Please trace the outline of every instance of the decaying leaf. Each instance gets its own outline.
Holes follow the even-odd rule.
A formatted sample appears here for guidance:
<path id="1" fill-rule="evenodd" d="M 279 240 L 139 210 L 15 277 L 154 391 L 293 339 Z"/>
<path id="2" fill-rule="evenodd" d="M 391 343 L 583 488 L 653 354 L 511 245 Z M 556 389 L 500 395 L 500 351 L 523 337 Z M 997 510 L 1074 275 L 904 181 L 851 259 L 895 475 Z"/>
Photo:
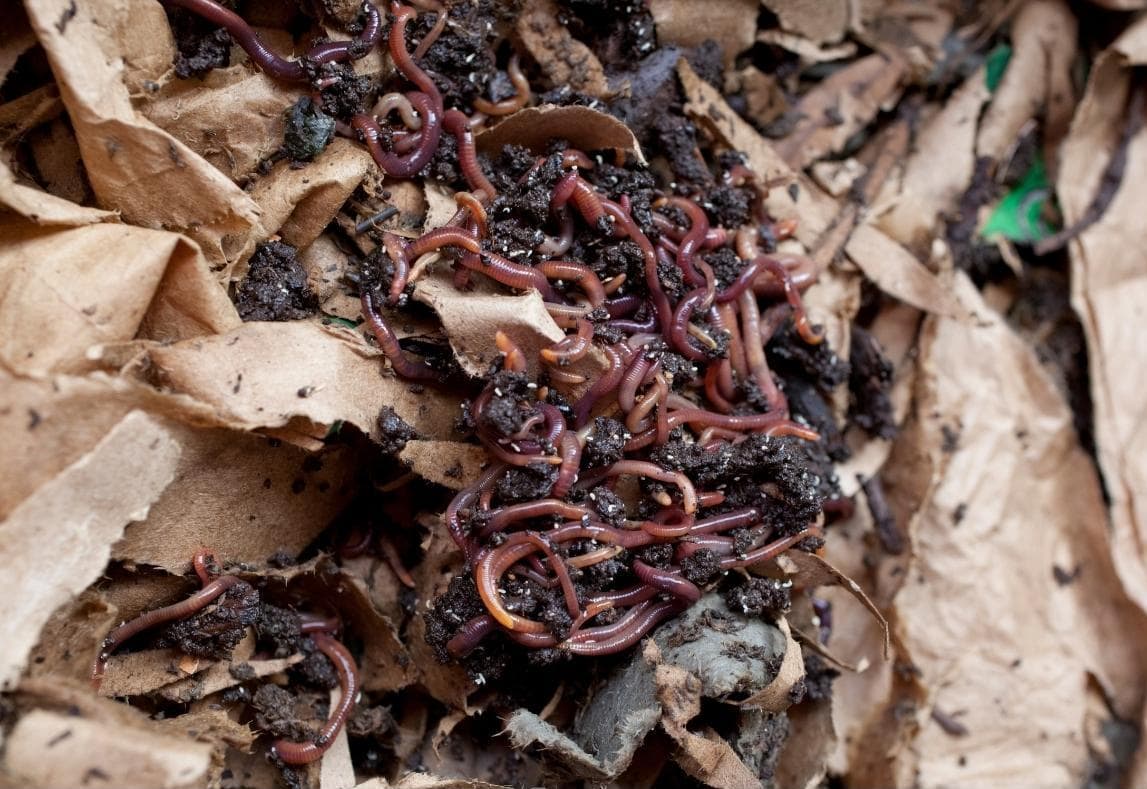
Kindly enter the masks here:
<path id="1" fill-rule="evenodd" d="M 591 107 L 543 105 L 522 110 L 477 137 L 476 144 L 480 149 L 496 154 L 506 144 L 521 145 L 537 153 L 544 153 L 548 144 L 555 138 L 567 140 L 573 147 L 586 151 L 613 151 L 632 154 L 640 163 L 645 161 L 640 146 L 629 127 L 611 115 Z"/>
<path id="2" fill-rule="evenodd" d="M 746 24 L 746 20 L 754 18 L 759 6 L 757 0 L 718 0 L 706 4 L 703 24 L 698 24 L 696 5 L 688 0 L 650 0 L 649 9 L 657 29 L 658 40 L 664 44 L 671 44 L 686 48 L 696 47 L 708 40 L 713 40 L 719 45 L 726 65 L 730 65 L 737 56 L 752 45 L 755 31 L 752 25 Z"/>

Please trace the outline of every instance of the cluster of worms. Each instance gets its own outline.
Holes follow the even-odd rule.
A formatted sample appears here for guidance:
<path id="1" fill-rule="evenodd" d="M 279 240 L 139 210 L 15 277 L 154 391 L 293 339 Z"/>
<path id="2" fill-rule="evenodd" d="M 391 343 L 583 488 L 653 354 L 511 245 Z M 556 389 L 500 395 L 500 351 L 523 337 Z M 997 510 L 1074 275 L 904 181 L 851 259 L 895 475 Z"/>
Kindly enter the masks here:
<path id="1" fill-rule="evenodd" d="M 271 753 L 284 764 L 292 766 L 305 765 L 320 759 L 336 738 L 353 710 L 358 696 L 358 670 L 352 655 L 336 637 L 341 625 L 339 618 L 309 614 L 298 614 L 298 634 L 311 639 L 316 649 L 331 661 L 337 674 L 341 693 L 339 701 L 331 710 L 327 721 L 313 740 L 300 742 L 283 739 L 275 740 L 271 746 Z M 138 635 L 164 625 L 185 620 L 224 602 L 227 595 L 258 600 L 249 584 L 234 574 L 212 575 L 212 554 L 201 550 L 193 559 L 192 565 L 201 585 L 201 589 L 178 603 L 149 611 L 114 628 L 102 641 L 91 670 L 92 687 L 97 690 L 101 686 L 108 660 L 120 647 Z M 247 621 L 241 620 L 227 624 L 240 626 L 227 628 L 241 634 Z"/>
<path id="2" fill-rule="evenodd" d="M 723 162 L 722 183 L 754 194 L 750 220 L 740 228 L 715 225 L 697 198 L 668 194 L 637 206 L 631 194 L 609 196 L 592 178 L 606 162 L 571 146 L 535 157 L 514 188 L 552 182 L 541 240 L 523 258 L 495 251 L 491 232 L 500 192 L 484 171 L 475 146 L 475 129 L 528 104 L 531 89 L 515 55 L 507 66 L 512 98 L 474 101 L 471 114 L 445 106 L 437 84 L 417 63 L 443 30 L 448 16 L 436 1 L 417 6 L 436 14 L 435 24 L 412 53 L 405 32 L 418 10 L 393 2 L 387 47 L 396 70 L 410 89 L 383 94 L 372 113 L 356 110 L 341 129 L 362 141 L 386 176 L 409 179 L 423 171 L 435 156 L 445 133 L 456 141 L 458 169 L 468 188 L 456 192 L 457 213 L 447 224 L 412 240 L 384 232 L 380 246 L 383 273 L 360 289 L 365 323 L 398 376 L 415 381 L 440 382 L 441 369 L 404 349 L 387 316 L 402 305 L 428 254 L 449 259 L 459 289 L 481 275 L 513 290 L 536 290 L 565 338 L 539 351 L 540 379 L 529 379 L 530 359 L 506 332 L 495 335 L 502 366 L 467 404 L 469 423 L 492 460 L 482 475 L 449 503 L 444 516 L 485 612 L 452 622 L 444 653 L 464 658 L 494 632 L 531 649 L 592 656 L 621 652 L 695 601 L 723 572 L 759 564 L 791 548 L 816 545 L 821 533 L 815 514 L 800 525 L 772 521 L 763 507 L 733 500 L 720 480 L 695 481 L 666 448 L 685 444 L 715 459 L 748 442 L 817 441 L 818 433 L 791 417 L 785 395 L 769 368 L 765 347 L 784 328 L 812 346 L 822 342 L 803 308 L 801 293 L 817 278 L 810 259 L 773 252 L 795 229 L 791 223 L 772 221 L 763 207 L 768 188 L 736 160 Z M 383 40 L 383 15 L 370 2 L 364 3 L 360 31 L 352 40 L 317 44 L 293 61 L 274 54 L 239 16 L 210 0 L 166 0 L 223 27 L 267 75 L 322 90 L 341 77 L 326 67 L 364 57 Z M 337 621 L 303 617 L 303 629 L 335 666 L 343 686 L 342 700 L 315 742 L 276 741 L 272 749 L 287 764 L 302 764 L 320 757 L 352 708 L 356 694 L 355 663 L 333 634 Z M 213 602 L 239 581 L 234 575 L 211 578 L 197 557 L 203 589 L 182 603 L 150 612 L 111 631 L 96 660 L 92 678 L 98 683 L 107 657 L 130 637 L 155 625 L 188 616 Z M 576 241 L 625 247 L 640 262 L 628 272 L 601 276 L 587 263 L 568 256 Z M 546 492 L 511 502 L 499 491 L 508 478 L 527 471 L 550 480 Z M 719 252 L 738 261 L 735 274 L 715 271 L 708 259 Z M 622 479 L 639 479 L 644 501 L 626 504 Z M 557 602 L 558 611 L 533 617 L 539 596 Z"/>

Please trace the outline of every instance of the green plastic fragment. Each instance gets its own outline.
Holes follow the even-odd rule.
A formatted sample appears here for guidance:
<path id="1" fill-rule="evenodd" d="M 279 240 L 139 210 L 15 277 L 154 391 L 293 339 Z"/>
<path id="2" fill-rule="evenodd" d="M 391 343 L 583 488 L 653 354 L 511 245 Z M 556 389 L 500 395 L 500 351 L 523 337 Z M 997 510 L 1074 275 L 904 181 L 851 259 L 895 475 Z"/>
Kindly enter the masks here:
<path id="1" fill-rule="evenodd" d="M 338 325 L 346 328 L 355 329 L 358 325 L 355 321 L 340 317 L 324 313 L 323 316 L 325 320 L 331 324 Z"/>
<path id="2" fill-rule="evenodd" d="M 985 57 L 985 79 L 988 90 L 994 93 L 1003 77 L 1012 54 L 1012 48 L 1007 44 L 999 44 Z"/>
<path id="3" fill-rule="evenodd" d="M 981 236 L 987 240 L 1002 237 L 1018 243 L 1033 243 L 1051 235 L 1055 231 L 1043 217 L 1044 208 L 1051 195 L 1043 158 L 1038 156 L 1021 181 L 1002 198 L 981 231 Z"/>

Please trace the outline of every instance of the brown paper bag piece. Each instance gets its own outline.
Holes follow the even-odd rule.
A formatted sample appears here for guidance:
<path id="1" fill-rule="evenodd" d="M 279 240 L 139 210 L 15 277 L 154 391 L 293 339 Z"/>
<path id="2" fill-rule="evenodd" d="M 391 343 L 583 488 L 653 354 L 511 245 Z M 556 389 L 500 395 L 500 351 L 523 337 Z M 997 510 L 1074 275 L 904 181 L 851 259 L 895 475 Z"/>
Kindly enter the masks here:
<path id="1" fill-rule="evenodd" d="M 779 47 L 799 56 L 803 62 L 811 64 L 841 60 L 854 56 L 857 50 L 856 44 L 848 41 L 835 45 L 822 45 L 802 36 L 774 29 L 757 32 L 756 41 Z"/>
<path id="2" fill-rule="evenodd" d="M 701 711 L 701 682 L 686 670 L 670 664 L 659 664 L 654 671 L 657 688 L 657 697 L 663 712 L 661 723 L 667 734 L 675 741 L 679 748 L 674 758 L 684 771 L 701 782 L 716 789 L 759 789 L 761 782 L 740 760 L 730 745 L 714 733 L 707 736 L 689 731 L 688 724 Z"/>
<path id="3" fill-rule="evenodd" d="M 69 0 L 28 3 L 29 18 L 53 69 L 78 140 L 91 185 L 101 205 L 120 211 L 130 223 L 185 230 L 199 243 L 214 268 L 227 272 L 235 261 L 249 252 L 254 238 L 262 235 L 256 206 L 246 194 L 203 159 L 162 130 L 136 115 L 118 65 L 128 43 L 109 35 L 100 20 L 104 18 L 124 18 L 112 0 L 84 3 L 72 15 Z M 161 11 L 152 4 L 134 0 L 144 13 Z M 57 24 L 66 16 L 67 24 Z"/>
<path id="4" fill-rule="evenodd" d="M 639 163 L 645 164 L 645 158 L 633 133 L 624 123 L 607 113 L 589 107 L 576 105 L 565 106 L 543 105 L 518 111 L 497 125 L 477 136 L 476 144 L 480 150 L 493 154 L 500 152 L 503 146 L 509 144 L 520 145 L 536 153 L 544 153 L 552 139 L 562 139 L 568 141 L 572 147 L 585 151 L 611 150 L 632 153 Z"/>
<path id="5" fill-rule="evenodd" d="M 0 35 L 0 85 L 4 82 L 20 57 L 37 43 L 26 16 L 22 9 L 12 8 L 6 15 L 6 22 L 4 31 Z"/>
<path id="6" fill-rule="evenodd" d="M 287 86 L 243 65 L 235 65 L 228 68 L 212 70 L 201 79 L 181 80 L 173 79 L 165 84 L 157 95 L 150 96 L 140 109 L 147 118 L 194 151 L 233 181 L 255 172 L 259 164 L 283 145 L 284 113 L 298 98 L 298 88 Z"/>
<path id="7" fill-rule="evenodd" d="M 233 327 L 234 310 L 223 291 L 205 275 L 198 283 L 180 275 L 197 266 L 207 274 L 196 250 L 179 235 L 107 222 L 51 232 L 29 225 L 6 228 L 7 241 L 0 255 L 0 362 L 14 372 L 39 376 L 50 372 L 78 372 L 88 366 L 86 351 L 95 344 L 131 340 L 146 321 L 163 320 L 169 333 L 180 337 Z M 179 260 L 182 265 L 173 268 L 172 260 Z"/>
<path id="8" fill-rule="evenodd" d="M 540 66 L 553 85 L 568 85 L 572 90 L 599 98 L 607 98 L 611 93 L 602 65 L 590 48 L 573 37 L 559 19 L 559 8 L 553 0 L 535 0 L 528 4 L 518 18 L 515 29 L 518 37 L 529 53 Z"/>
<path id="9" fill-rule="evenodd" d="M 789 624 L 785 618 L 781 616 L 776 623 L 777 627 L 784 636 L 784 656 L 777 674 L 768 684 L 741 702 L 742 706 L 757 707 L 773 712 L 780 712 L 790 707 L 792 702 L 791 693 L 796 683 L 804 678 L 805 674 L 803 655 L 800 645 L 794 640 Z"/>
<path id="10" fill-rule="evenodd" d="M 541 370 L 539 352 L 562 339 L 565 335 L 549 315 L 540 294 L 535 290 L 516 296 L 477 287 L 468 292 L 459 291 L 446 271 L 431 273 L 415 284 L 414 298 L 434 309 L 441 321 L 460 365 L 469 375 L 480 376 L 488 373 L 492 364 L 503 358 L 495 343 L 495 335 L 500 330 L 516 343 L 525 356 L 529 375 L 535 379 Z M 599 349 L 595 349 L 585 357 L 566 368 L 572 372 L 582 374 L 593 380 L 605 370 L 604 356 Z"/>
<path id="11" fill-rule="evenodd" d="M 1074 109 L 1074 94 L 1072 74 L 1077 52 L 1077 20 L 1067 4 L 1061 0 L 1034 0 L 1020 5 L 1011 24 L 1013 53 L 981 125 L 976 148 L 977 155 L 999 160 L 1021 135 L 1021 128 L 1032 118 L 1042 114 L 1042 141 L 1048 151 L 1054 151 L 1066 132 Z M 1055 167 L 1055 158 L 1048 156 L 1049 165 Z"/>
<path id="12" fill-rule="evenodd" d="M 913 527 L 914 560 L 893 611 L 907 651 L 931 695 L 929 706 L 965 713 L 959 718 L 969 734 L 955 739 L 934 722 L 925 722 L 913 745 L 919 785 L 926 787 L 971 783 L 999 785 L 1022 775 L 1036 785 L 1069 784 L 1085 772 L 1088 755 L 1082 731 L 1089 675 L 1098 678 L 1121 716 L 1137 709 L 1144 682 L 1140 669 L 1147 619 L 1121 592 L 1111 568 L 1102 498 L 1095 472 L 1073 434 L 1071 413 L 1035 356 L 998 318 L 975 326 L 933 317 L 926 324 L 920 350 L 921 367 L 915 415 L 928 454 L 949 456 L 926 494 L 910 503 L 920 514 Z M 1000 749 L 999 742 L 1016 736 L 1015 720 L 1036 721 L 1025 747 Z M 978 297 L 962 275 L 957 281 L 968 300 Z M 944 430 L 959 431 L 954 449 Z M 1059 582 L 1066 571 L 1074 580 Z"/>
<path id="13" fill-rule="evenodd" d="M 357 322 L 361 313 L 361 299 L 348 294 L 344 283 L 348 268 L 348 257 L 329 234 L 323 233 L 307 246 L 299 251 L 298 259 L 306 271 L 309 285 L 318 298 L 321 313 Z"/>
<path id="14" fill-rule="evenodd" d="M 727 105 L 721 94 L 698 77 L 683 59 L 678 65 L 678 72 L 687 100 L 685 111 L 719 141 L 745 153 L 752 168 L 762 180 L 796 184 L 796 195 L 782 185 L 772 190 L 765 203 L 771 215 L 778 219 L 794 218 L 798 221 L 796 237 L 806 248 L 814 248 L 833 222 L 836 214 L 835 203 L 807 178 L 794 172 L 773 147 Z M 873 226 L 861 223 L 856 228 L 844 245 L 845 251 L 870 279 L 888 294 L 925 311 L 946 315 L 967 316 L 968 308 L 956 299 L 947 280 L 933 274 L 905 249 Z"/>
<path id="15" fill-rule="evenodd" d="M 158 690 L 158 696 L 171 701 L 182 703 L 189 703 L 255 678 L 265 677 L 282 672 L 304 659 L 300 653 L 285 658 L 257 660 L 235 660 L 213 663 L 195 676 L 169 683 Z M 242 679 L 237 679 L 233 672 L 237 668 L 243 669 Z"/>
<path id="16" fill-rule="evenodd" d="M 165 734 L 179 734 L 187 738 L 212 745 L 216 753 L 215 765 L 222 761 L 222 751 L 233 749 L 250 750 L 256 739 L 256 734 L 247 726 L 233 720 L 225 709 L 205 708 L 172 717 L 156 722 L 158 731 Z"/>
<path id="17" fill-rule="evenodd" d="M 830 43 L 840 40 L 844 34 L 848 24 L 851 4 L 846 0 L 761 0 L 761 5 L 776 15 L 784 29 L 801 35 L 818 43 Z"/>
<path id="18" fill-rule="evenodd" d="M 478 708 L 472 706 L 469 700 L 479 687 L 469 676 L 467 671 L 458 663 L 443 664 L 438 661 L 425 639 L 425 620 L 423 616 L 413 616 L 404 631 L 404 640 L 419 674 L 418 681 L 433 697 L 451 709 L 464 711 L 468 714 Z M 417 600 L 432 601 L 444 593 L 454 575 L 463 571 L 463 560 L 459 550 L 439 515 L 422 517 L 419 524 L 428 528 L 428 534 L 422 544 L 424 559 L 411 571 L 416 583 Z"/>
<path id="19" fill-rule="evenodd" d="M 1147 497 L 1147 437 L 1138 426 L 1143 412 L 1147 365 L 1136 353 L 1143 301 L 1147 296 L 1147 282 L 1138 253 L 1146 231 L 1138 208 L 1147 168 L 1147 131 L 1141 130 L 1129 141 L 1121 183 L 1101 218 L 1070 244 L 1072 301 L 1086 335 L 1098 460 L 1110 499 L 1114 561 L 1124 585 L 1140 607 L 1147 610 Z M 1131 67 L 1147 63 L 1147 20 L 1139 19 L 1095 64 L 1087 89 L 1062 150 L 1062 163 L 1056 187 L 1067 228 L 1084 218 L 1098 191 L 1117 187 L 1103 178 L 1126 124 L 1125 109 L 1133 77 Z"/>
<path id="20" fill-rule="evenodd" d="M 16 181 L 11 171 L 4 162 L 0 162 L 0 206 L 38 225 L 54 225 L 75 226 L 86 225 L 116 219 L 116 213 L 78 205 L 34 187 L 22 184 Z M 5 225 L 9 224 L 6 217 L 0 216 L 0 221 Z"/>
<path id="21" fill-rule="evenodd" d="M 509 789 L 503 785 L 494 784 L 474 779 L 448 778 L 441 778 L 431 774 L 415 772 L 406 774 L 395 783 L 388 782 L 383 778 L 374 778 L 358 784 L 355 789 Z"/>
<path id="22" fill-rule="evenodd" d="M 399 455 L 400 459 L 422 478 L 453 490 L 460 490 L 475 482 L 483 469 L 490 461 L 488 454 L 481 446 L 456 442 L 441 441 L 411 440 Z"/>
<path id="23" fill-rule="evenodd" d="M 778 558 L 777 563 L 787 573 L 793 576 L 794 583 L 800 587 L 811 588 L 826 586 L 840 586 L 854 596 L 868 611 L 877 622 L 883 633 L 883 646 L 885 657 L 889 655 L 890 643 L 889 626 L 884 616 L 857 583 L 819 556 L 799 551 L 791 551 Z"/>
<path id="24" fill-rule="evenodd" d="M 759 8 L 758 0 L 718 0 L 705 4 L 703 24 L 699 24 L 696 4 L 687 0 L 651 0 L 648 7 L 655 23 L 658 41 L 662 46 L 673 45 L 685 48 L 694 48 L 710 38 L 720 45 L 726 67 L 730 66 L 739 54 L 752 46 L 754 40 L 755 26 L 746 22 L 756 18 Z"/>
<path id="25" fill-rule="evenodd" d="M 0 412 L 0 433 L 6 450 L 0 454 L 0 517 L 5 517 L 22 501 L 92 449 L 130 410 L 139 409 L 160 416 L 177 414 L 186 419 L 209 424 L 214 416 L 210 410 L 192 401 L 164 395 L 132 381 L 95 374 L 84 378 L 56 376 L 50 382 L 8 377 L 0 370 L 0 384 L 4 397 Z"/>
<path id="26" fill-rule="evenodd" d="M 289 161 L 280 162 L 270 174 L 258 180 L 250 195 L 262 212 L 262 222 L 268 232 L 277 232 L 285 242 L 300 248 L 311 244 L 332 220 L 346 201 L 374 166 L 371 156 L 364 148 L 348 140 L 336 139 L 312 162 L 296 170 Z"/>
<path id="27" fill-rule="evenodd" d="M 146 649 L 140 651 L 113 655 L 108 661 L 104 678 L 98 691 L 100 695 L 109 698 L 130 697 L 150 694 L 171 684 L 180 682 L 206 671 L 216 665 L 216 661 L 192 657 L 174 649 Z"/>
<path id="28" fill-rule="evenodd" d="M 178 445 L 163 428 L 144 414 L 132 412 L 91 451 L 15 508 L 0 525 L 0 552 L 6 557 L 8 582 L 22 593 L 13 599 L 0 626 L 0 641 L 3 645 L 0 666 L 0 685 L 7 686 L 18 677 L 30 649 L 35 645 L 41 629 L 58 607 L 97 578 L 108 561 L 111 546 L 121 535 L 126 522 L 144 517 L 148 508 L 172 480 L 179 453 Z"/>
<path id="29" fill-rule="evenodd" d="M 113 558 L 160 567 L 177 575 L 188 571 L 191 558 L 203 546 L 209 546 L 220 560 L 260 564 L 280 550 L 296 557 L 340 513 L 351 498 L 357 460 L 349 449 L 335 448 L 316 454 L 259 436 L 221 429 L 199 429 L 172 424 L 170 429 L 183 448 L 174 481 L 153 505 L 146 519 L 130 525 L 113 549 Z"/>
<path id="30" fill-rule="evenodd" d="M 39 125 L 53 121 L 63 115 L 65 110 L 55 83 L 51 83 L 35 89 L 6 103 L 0 104 L 0 145 L 7 148 L 22 139 Z"/>
<path id="31" fill-rule="evenodd" d="M 837 736 L 833 722 L 832 713 L 835 697 L 835 688 L 834 697 L 815 700 L 809 699 L 788 709 L 789 734 L 776 765 L 774 777 L 775 785 L 779 787 L 802 787 L 809 789 L 823 785 L 828 771 L 828 756 L 837 743 Z"/>
<path id="32" fill-rule="evenodd" d="M 319 764 L 319 783 L 320 789 L 351 789 L 355 786 L 356 780 L 354 768 L 352 761 L 347 731 L 345 726 L 340 729 L 329 750 L 324 755 Z M 334 708 L 341 696 L 340 689 L 336 688 L 331 691 L 330 708 Z"/>
<path id="33" fill-rule="evenodd" d="M 35 709 L 18 721 L 6 744 L 4 763 L 7 773 L 33 786 L 85 786 L 95 774 L 112 785 L 127 787 L 149 786 L 175 789 L 205 784 L 212 748 L 208 745 L 140 730 L 125 731 L 83 718 Z"/>
<path id="34" fill-rule="evenodd" d="M 797 171 L 826 155 L 842 150 L 850 138 L 868 125 L 887 102 L 893 102 L 904 74 L 905 65 L 902 61 L 874 54 L 855 61 L 824 80 L 803 96 L 794 109 L 801 117 L 790 133 L 776 143 L 777 152 Z"/>
<path id="35" fill-rule="evenodd" d="M 971 182 L 975 163 L 975 141 L 980 111 L 990 97 L 983 68 L 976 70 L 928 122 L 915 138 L 914 149 L 904 165 L 904 172 L 892 198 L 893 204 L 886 214 L 880 206 L 873 208 L 880 217 L 876 223 L 878 227 L 899 242 L 925 255 L 930 254 L 930 246 L 940 217 L 950 213 Z"/>
<path id="36" fill-rule="evenodd" d="M 262 323 L 252 322 L 230 333 L 151 349 L 147 360 L 167 390 L 187 395 L 214 408 L 219 417 L 238 428 L 287 427 L 313 439 L 322 439 L 336 421 L 349 421 L 365 433 L 375 433 L 378 413 L 384 405 L 390 406 L 421 435 L 431 438 L 449 438 L 457 411 L 457 402 L 428 386 L 412 392 L 410 382 L 385 374 L 380 353 L 370 348 L 355 332 L 311 322 Z"/>

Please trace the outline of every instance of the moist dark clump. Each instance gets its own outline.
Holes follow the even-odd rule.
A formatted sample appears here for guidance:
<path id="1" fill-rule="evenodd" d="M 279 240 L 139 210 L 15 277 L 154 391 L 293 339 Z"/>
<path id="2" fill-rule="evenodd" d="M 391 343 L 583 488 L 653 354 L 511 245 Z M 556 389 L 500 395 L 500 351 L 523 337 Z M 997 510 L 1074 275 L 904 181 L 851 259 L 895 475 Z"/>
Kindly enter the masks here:
<path id="1" fill-rule="evenodd" d="M 301 638 L 299 617 L 294 611 L 263 603 L 256 626 L 260 646 L 270 650 L 275 658 L 284 658 L 299 651 Z"/>
<path id="2" fill-rule="evenodd" d="M 839 358 L 827 340 L 814 345 L 806 342 L 800 337 L 790 316 L 781 327 L 766 348 L 766 355 L 770 368 L 776 371 L 784 378 L 794 374 L 802 374 L 813 382 L 823 391 L 831 391 L 849 377 L 849 363 Z"/>
<path id="3" fill-rule="evenodd" d="M 259 244 L 250 260 L 247 276 L 237 285 L 235 301 L 240 317 L 245 321 L 277 321 L 300 320 L 315 314 L 318 309 L 318 299 L 311 289 L 304 269 L 297 259 L 296 250 L 293 246 L 279 241 L 270 241 Z"/>
<path id="4" fill-rule="evenodd" d="M 268 683 L 260 687 L 251 697 L 251 705 L 255 710 L 255 726 L 258 730 L 294 741 L 305 741 L 316 733 L 312 727 L 300 720 L 298 700 L 294 694 L 282 687 Z"/>
<path id="5" fill-rule="evenodd" d="M 286 125 L 283 129 L 283 147 L 292 162 L 309 162 L 321 153 L 335 137 L 335 119 L 318 108 L 309 96 L 304 96 L 292 105 L 283 115 Z"/>
<path id="6" fill-rule="evenodd" d="M 323 689 L 331 689 L 339 684 L 338 674 L 331 660 L 314 646 L 313 640 L 307 639 L 302 644 L 302 651 L 305 655 L 304 659 L 290 668 L 289 672 L 292 677 L 308 685 Z"/>
<path id="7" fill-rule="evenodd" d="M 743 582 L 723 589 L 722 596 L 728 608 L 751 616 L 764 616 L 768 617 L 789 611 L 791 604 L 791 592 L 792 586 L 790 582 L 769 578 L 751 576 Z"/>
<path id="8" fill-rule="evenodd" d="M 718 90 L 723 90 L 723 75 L 724 69 L 723 56 L 723 50 L 719 43 L 712 39 L 706 39 L 701 44 L 685 52 L 685 57 L 689 64 L 700 78 Z"/>
<path id="9" fill-rule="evenodd" d="M 688 185 L 702 189 L 712 184 L 713 178 L 705 162 L 699 154 L 696 128 L 691 121 L 679 115 L 666 113 L 658 117 L 653 126 L 653 136 L 666 157 L 678 186 Z"/>
<path id="10" fill-rule="evenodd" d="M 829 404 L 817 388 L 804 378 L 794 376 L 785 381 L 784 390 L 792 414 L 801 418 L 820 434 L 820 439 L 829 457 L 835 461 L 843 461 L 849 457 L 850 451 Z"/>
<path id="11" fill-rule="evenodd" d="M 723 247 L 715 251 L 702 256 L 705 262 L 712 267 L 717 283 L 718 290 L 725 289 L 733 283 L 743 270 L 746 263 L 737 255 L 735 251 L 727 247 Z"/>
<path id="12" fill-rule="evenodd" d="M 583 454 L 583 463 L 589 467 L 607 466 L 623 458 L 624 445 L 629 435 L 625 427 L 620 421 L 607 417 L 598 417 L 594 420 L 592 429 L 587 437 Z"/>
<path id="13" fill-rule="evenodd" d="M 230 34 L 224 28 L 218 28 L 202 18 L 185 10 L 165 6 L 177 50 L 173 66 L 177 77 L 181 79 L 200 77 L 214 69 L 229 67 L 232 42 Z M 232 3 L 222 2 L 227 7 Z"/>
<path id="14" fill-rule="evenodd" d="M 709 549 L 701 549 L 681 561 L 682 573 L 686 579 L 698 585 L 703 585 L 709 583 L 721 573 L 720 561 L 717 555 Z"/>
<path id="15" fill-rule="evenodd" d="M 174 622 L 165 628 L 158 642 L 160 646 L 173 647 L 188 655 L 223 660 L 229 659 L 234 648 L 244 637 L 246 628 L 254 624 L 260 615 L 260 600 L 258 592 L 250 584 L 241 581 L 229 589 L 213 604 L 188 618 Z"/>
<path id="16" fill-rule="evenodd" d="M 497 435 L 508 436 L 520 431 L 524 422 L 524 414 L 528 413 L 534 395 L 525 374 L 502 371 L 493 376 L 490 387 L 492 394 L 487 405 L 480 413 L 478 428 L 493 430 Z"/>
<path id="17" fill-rule="evenodd" d="M 589 499 L 594 509 L 603 521 L 615 525 L 620 525 L 624 522 L 626 515 L 626 507 L 624 502 L 615 492 L 604 486 L 599 486 L 590 492 Z"/>
<path id="18" fill-rule="evenodd" d="M 321 90 L 322 106 L 325 112 L 345 122 L 349 122 L 354 115 L 363 113 L 371 102 L 375 92 L 375 84 L 368 76 L 356 74 L 349 64 L 327 64 L 322 67 L 322 80 L 331 83 Z"/>
<path id="19" fill-rule="evenodd" d="M 749 222 L 752 203 L 752 195 L 748 190 L 727 185 L 718 185 L 701 195 L 699 203 L 718 225 L 728 228 L 740 228 Z M 721 247 L 723 251 L 733 252 L 729 247 Z"/>
<path id="20" fill-rule="evenodd" d="M 488 0 L 448 4 L 449 22 L 419 63 L 433 78 L 441 93 L 446 107 L 469 108 L 475 98 L 485 97 L 490 80 L 497 70 L 491 44 L 497 32 L 490 21 L 493 16 L 492 5 Z M 408 32 L 408 45 L 412 50 L 429 32 L 437 20 L 435 14 L 421 14 Z"/>
<path id="21" fill-rule="evenodd" d="M 804 680 L 805 692 L 805 699 L 812 701 L 819 701 L 831 699 L 832 694 L 832 682 L 840 675 L 840 671 L 828 665 L 823 658 L 813 652 L 806 652 L 804 656 L 805 676 Z"/>
<path id="22" fill-rule="evenodd" d="M 500 502 L 510 504 L 534 500 L 548 496 L 557 478 L 557 471 L 554 466 L 546 464 L 534 464 L 526 467 L 508 469 L 504 476 L 495 484 L 495 492 Z"/>
<path id="23" fill-rule="evenodd" d="M 378 442 L 383 452 L 389 455 L 399 454 L 405 447 L 407 442 L 417 437 L 417 432 L 396 413 L 391 406 L 383 406 L 377 419 L 377 423 L 379 430 Z"/>
<path id="24" fill-rule="evenodd" d="M 446 649 L 446 644 L 463 624 L 475 617 L 486 613 L 486 609 L 478 594 L 476 585 L 470 574 L 453 577 L 446 591 L 434 601 L 429 611 L 424 615 L 425 623 L 425 638 L 439 660 L 446 663 L 451 659 Z"/>
<path id="25" fill-rule="evenodd" d="M 897 433 L 890 396 L 893 371 L 892 366 L 884 356 L 878 342 L 869 332 L 854 324 L 851 331 L 851 342 L 849 388 L 851 398 L 850 419 L 871 435 L 886 439 L 892 439 Z"/>
<path id="26" fill-rule="evenodd" d="M 614 71 L 636 61 L 652 52 L 656 46 L 655 28 L 652 16 L 645 3 L 634 0 L 564 0 L 563 4 L 568 12 L 558 17 L 568 25 L 574 36 L 588 44 L 607 71 Z"/>

